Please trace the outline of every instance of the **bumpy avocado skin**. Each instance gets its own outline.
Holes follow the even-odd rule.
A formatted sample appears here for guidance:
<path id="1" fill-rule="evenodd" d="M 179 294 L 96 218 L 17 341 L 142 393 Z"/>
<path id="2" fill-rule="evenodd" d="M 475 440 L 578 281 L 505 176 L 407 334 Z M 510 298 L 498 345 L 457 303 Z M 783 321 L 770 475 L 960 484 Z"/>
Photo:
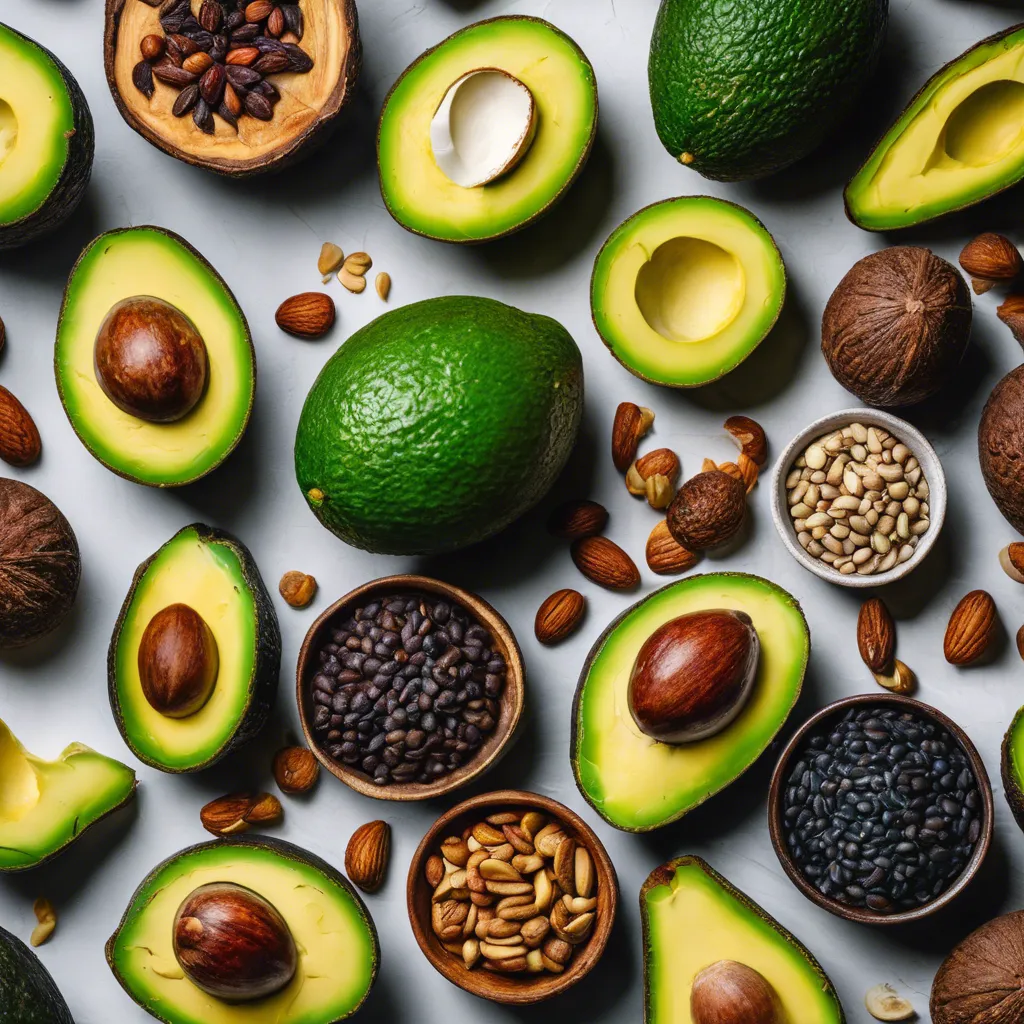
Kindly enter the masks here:
<path id="1" fill-rule="evenodd" d="M 663 0 L 655 24 L 649 60 L 649 82 L 656 129 L 667 150 L 706 177 L 725 181 L 754 179 L 774 173 L 815 150 L 853 108 L 879 62 L 888 18 L 888 0 L 732 0 Z"/>
<path id="2" fill-rule="evenodd" d="M 0 1024 L 74 1024 L 70 1010 L 51 976 L 37 956 L 19 939 L 0 927 Z"/>
<path id="3" fill-rule="evenodd" d="M 462 548 L 499 532 L 541 499 L 563 468 L 575 443 L 583 407 L 582 355 L 566 330 L 556 321 L 483 298 L 453 296 L 419 302 L 384 315 L 354 334 L 327 363 L 305 401 L 295 441 L 296 481 L 321 523 L 349 544 L 384 554 L 429 554 Z"/>

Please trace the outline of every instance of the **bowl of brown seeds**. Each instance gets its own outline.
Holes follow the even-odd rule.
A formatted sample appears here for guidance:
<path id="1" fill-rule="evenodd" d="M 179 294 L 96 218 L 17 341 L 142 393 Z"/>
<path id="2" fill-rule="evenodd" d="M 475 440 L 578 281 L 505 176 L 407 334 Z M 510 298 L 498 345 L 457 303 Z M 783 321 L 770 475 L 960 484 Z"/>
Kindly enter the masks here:
<path id="1" fill-rule="evenodd" d="M 927 556 L 942 528 L 946 507 L 946 484 L 940 460 L 925 436 L 909 423 L 885 412 L 860 408 L 841 411 L 816 420 L 792 440 L 778 460 L 773 474 L 772 511 L 776 529 L 790 553 L 808 570 L 831 583 L 852 588 L 878 587 L 906 576 Z"/>

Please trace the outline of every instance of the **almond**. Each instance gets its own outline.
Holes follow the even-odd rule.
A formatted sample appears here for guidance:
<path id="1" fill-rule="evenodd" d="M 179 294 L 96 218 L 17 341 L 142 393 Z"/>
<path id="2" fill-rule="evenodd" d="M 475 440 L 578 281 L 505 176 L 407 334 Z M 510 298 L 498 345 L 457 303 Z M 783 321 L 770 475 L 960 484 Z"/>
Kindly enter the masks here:
<path id="1" fill-rule="evenodd" d="M 978 236 L 964 247 L 960 255 L 959 262 L 964 271 L 972 277 L 972 285 L 977 295 L 989 291 L 997 282 L 1014 280 L 1024 269 L 1024 263 L 1018 250 L 1011 241 L 1001 234 L 987 232 Z"/>
<path id="2" fill-rule="evenodd" d="M 757 483 L 760 471 L 758 465 L 747 455 L 742 452 L 738 457 L 737 464 L 746 487 L 746 493 L 748 494 L 753 490 Z"/>
<path id="3" fill-rule="evenodd" d="M 596 502 L 585 500 L 573 500 L 562 503 L 553 510 L 547 521 L 547 531 L 555 537 L 572 540 L 601 533 L 607 524 L 609 516 L 607 510 Z"/>
<path id="4" fill-rule="evenodd" d="M 950 664 L 963 666 L 973 663 L 983 656 L 995 636 L 997 624 L 996 605 L 991 595 L 982 590 L 976 590 L 967 594 L 958 604 L 951 615 L 944 639 L 944 656 Z"/>
<path id="5" fill-rule="evenodd" d="M 41 456 L 41 440 L 33 419 L 18 399 L 5 388 L 0 385 L 0 458 L 12 466 L 23 467 L 32 464 Z"/>
<path id="6" fill-rule="evenodd" d="M 696 564 L 698 557 L 695 553 L 690 551 L 673 538 L 666 521 L 662 520 L 653 529 L 648 539 L 646 547 L 646 560 L 651 571 L 659 575 L 675 575 L 687 571 Z"/>
<path id="7" fill-rule="evenodd" d="M 279 821 L 283 815 L 281 804 L 272 794 L 265 793 L 257 795 L 238 793 L 221 797 L 207 803 L 200 811 L 200 820 L 206 830 L 217 836 L 226 836 L 246 832 L 251 825 L 273 823 Z"/>
<path id="8" fill-rule="evenodd" d="M 621 590 L 633 589 L 640 583 L 640 574 L 632 558 L 619 546 L 607 538 L 599 536 L 593 536 L 579 539 L 572 544 L 571 553 L 574 562 L 582 574 L 593 583 L 610 589 Z"/>
<path id="9" fill-rule="evenodd" d="M 1018 343 L 1024 345 L 1024 295 L 1009 295 L 1004 302 L 997 308 L 997 315 L 1002 322 L 1008 326 Z"/>
<path id="10" fill-rule="evenodd" d="M 871 672 L 881 674 L 889 674 L 892 669 L 896 638 L 895 625 L 887 606 L 880 598 L 874 597 L 863 602 L 858 616 L 857 629 L 857 642 L 861 658 Z"/>
<path id="11" fill-rule="evenodd" d="M 1016 647 L 1021 658 L 1024 659 L 1024 625 L 1022 625 L 1016 635 Z"/>
<path id="12" fill-rule="evenodd" d="M 289 746 L 281 749 L 274 755 L 273 772 L 276 783 L 283 792 L 292 795 L 305 793 L 312 789 L 319 777 L 320 767 L 316 758 L 308 748 L 299 746 Z"/>
<path id="13" fill-rule="evenodd" d="M 364 892 L 371 893 L 376 892 L 383 883 L 389 861 L 391 840 L 391 830 L 387 821 L 375 820 L 360 826 L 353 834 L 347 846 L 345 857 L 345 869 L 351 881 Z"/>
<path id="14" fill-rule="evenodd" d="M 551 594 L 541 605 L 535 618 L 535 635 L 539 642 L 546 645 L 551 645 L 561 642 L 574 632 L 581 623 L 586 607 L 586 600 L 577 590 L 564 589 Z"/>
<path id="15" fill-rule="evenodd" d="M 1024 583 L 1024 542 L 1013 542 L 1003 549 L 999 555 L 1000 565 L 1010 578 L 1019 583 Z"/>
<path id="16" fill-rule="evenodd" d="M 760 468 L 764 466 L 767 460 L 768 452 L 767 438 L 763 429 L 757 422 L 747 416 L 737 415 L 731 417 L 725 421 L 724 427 L 736 440 L 739 444 L 742 452 Z"/>
<path id="17" fill-rule="evenodd" d="M 715 467 L 721 472 L 730 476 L 746 485 L 742 471 L 737 463 L 731 462 L 725 462 Z"/>
<path id="18" fill-rule="evenodd" d="M 625 473 L 635 460 L 640 439 L 647 434 L 654 421 L 654 414 L 651 410 L 629 402 L 624 402 L 617 407 L 612 430 L 612 442 L 611 446 L 613 463 L 621 473 Z"/>
<path id="19" fill-rule="evenodd" d="M 278 326 L 287 333 L 304 338 L 317 338 L 326 333 L 334 323 L 336 314 L 335 305 L 330 296 L 319 292 L 304 292 L 288 298 L 278 307 L 275 317 Z"/>
<path id="20" fill-rule="evenodd" d="M 667 476 L 673 485 L 677 482 L 680 470 L 680 461 L 675 452 L 667 448 L 661 448 L 650 452 L 636 461 L 636 468 L 642 479 L 646 481 L 653 476 L 660 475 Z"/>

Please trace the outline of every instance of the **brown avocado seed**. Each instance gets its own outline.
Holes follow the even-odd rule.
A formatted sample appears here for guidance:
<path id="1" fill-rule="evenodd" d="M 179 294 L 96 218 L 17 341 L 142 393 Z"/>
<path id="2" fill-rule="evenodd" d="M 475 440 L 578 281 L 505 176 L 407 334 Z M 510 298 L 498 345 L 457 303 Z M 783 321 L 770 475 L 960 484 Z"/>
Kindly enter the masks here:
<path id="1" fill-rule="evenodd" d="M 691 989 L 691 1014 L 694 1024 L 780 1024 L 781 1016 L 777 995 L 773 987 L 758 971 L 735 961 L 723 960 L 712 964 L 697 975 Z"/>
<path id="2" fill-rule="evenodd" d="M 207 347 L 192 321 L 178 308 L 153 296 L 135 296 L 122 300 L 113 306 L 101 324 L 95 341 L 94 362 L 97 380 L 107 397 L 122 411 L 149 422 L 166 423 L 181 419 L 193 409 L 202 397 L 208 376 Z"/>
<path id="3" fill-rule="evenodd" d="M 154 615 L 145 629 L 138 649 L 138 668 L 143 692 L 150 705 L 162 715 L 172 718 L 185 718 L 199 711 L 210 698 L 217 680 L 219 665 L 218 647 L 214 635 L 201 615 L 187 605 L 178 603 L 166 607 Z"/>
<path id="4" fill-rule="evenodd" d="M 629 711 L 643 733 L 664 743 L 679 744 L 697 741 L 719 733 L 739 714 L 748 699 L 756 679 L 760 648 L 759 638 L 748 614 L 731 610 L 707 610 L 683 615 L 662 625 L 644 643 L 634 663 L 628 690 Z"/>
<path id="5" fill-rule="evenodd" d="M 227 1002 L 247 1002 L 267 997 L 281 990 L 293 979 L 297 968 L 298 956 L 291 930 L 279 911 L 265 898 L 248 888 L 234 883 L 218 882 L 200 886 L 185 899 L 177 911 L 173 925 L 173 946 L 176 959 L 189 980 L 209 995 Z"/>

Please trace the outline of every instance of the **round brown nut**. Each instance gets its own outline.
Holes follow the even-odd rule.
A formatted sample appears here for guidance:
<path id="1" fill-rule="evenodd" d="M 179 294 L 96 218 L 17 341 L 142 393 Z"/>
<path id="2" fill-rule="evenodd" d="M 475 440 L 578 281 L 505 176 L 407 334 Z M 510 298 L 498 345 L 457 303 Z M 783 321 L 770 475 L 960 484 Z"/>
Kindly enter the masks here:
<path id="1" fill-rule="evenodd" d="M 703 551 L 721 546 L 733 539 L 743 526 L 746 514 L 746 488 L 743 481 L 717 469 L 700 473 L 682 485 L 668 509 L 666 521 L 673 537 L 690 551 Z"/>
<path id="2" fill-rule="evenodd" d="M 289 746 L 279 750 L 274 757 L 273 772 L 275 780 L 282 791 L 292 795 L 308 792 L 316 784 L 320 771 L 320 766 L 312 752 L 308 748 L 297 746 Z"/>
<path id="3" fill-rule="evenodd" d="M 297 571 L 288 571 L 282 577 L 279 584 L 279 592 L 286 603 L 295 608 L 305 608 L 312 602 L 317 591 L 317 582 L 314 577 Z"/>

